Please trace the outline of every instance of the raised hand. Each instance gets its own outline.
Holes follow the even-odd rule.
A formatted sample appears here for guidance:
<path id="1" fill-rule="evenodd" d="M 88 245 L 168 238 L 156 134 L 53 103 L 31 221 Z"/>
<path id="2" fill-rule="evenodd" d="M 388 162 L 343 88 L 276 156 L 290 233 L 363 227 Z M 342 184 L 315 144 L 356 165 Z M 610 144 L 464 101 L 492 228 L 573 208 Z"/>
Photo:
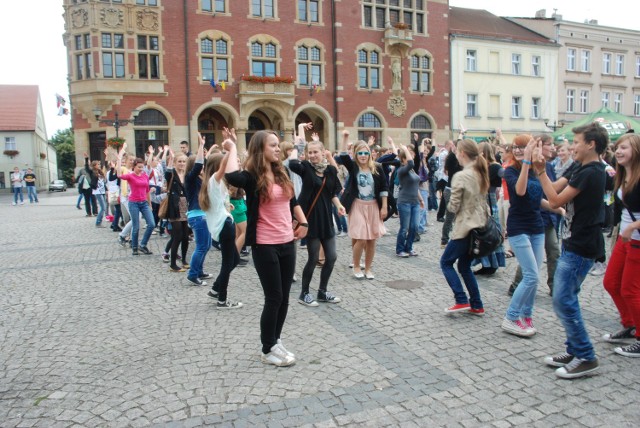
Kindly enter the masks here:
<path id="1" fill-rule="evenodd" d="M 375 143 L 375 138 L 373 135 L 368 138 L 368 144 L 369 146 L 373 146 Z"/>
<path id="2" fill-rule="evenodd" d="M 311 134 L 312 141 L 320 141 L 320 139 L 318 133 L 315 132 Z"/>

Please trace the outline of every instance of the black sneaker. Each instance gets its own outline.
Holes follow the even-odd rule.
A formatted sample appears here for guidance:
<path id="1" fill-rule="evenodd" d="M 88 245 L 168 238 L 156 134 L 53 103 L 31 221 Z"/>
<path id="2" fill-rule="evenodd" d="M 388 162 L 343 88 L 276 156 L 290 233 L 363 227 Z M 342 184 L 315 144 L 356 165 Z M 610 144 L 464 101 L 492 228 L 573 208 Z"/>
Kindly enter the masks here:
<path id="1" fill-rule="evenodd" d="M 634 343 L 623 347 L 618 347 L 614 349 L 615 352 L 619 354 L 627 357 L 638 358 L 640 357 L 640 340 L 638 340 Z"/>
<path id="2" fill-rule="evenodd" d="M 197 277 L 201 280 L 206 279 L 210 279 L 214 277 L 213 274 L 205 273 L 202 274 Z"/>
<path id="3" fill-rule="evenodd" d="M 332 292 L 319 290 L 318 292 L 317 299 L 318 302 L 331 303 L 337 303 L 341 302 L 341 298 L 330 293 Z"/>
<path id="4" fill-rule="evenodd" d="M 577 357 L 574 357 L 570 362 L 563 367 L 559 368 L 555 371 L 557 377 L 568 379 L 572 379 L 584 376 L 593 373 L 599 369 L 599 365 L 597 357 L 590 361 L 584 360 Z"/>
<path id="5" fill-rule="evenodd" d="M 553 356 L 549 356 L 544 358 L 544 363 L 550 366 L 557 367 L 563 367 L 572 361 L 574 357 L 573 355 L 567 353 L 563 353 Z"/>
<path id="6" fill-rule="evenodd" d="M 242 257 L 239 261 L 237 266 L 239 267 L 243 267 L 247 266 L 249 262 L 248 261 L 247 259 L 242 259 Z"/>
<path id="7" fill-rule="evenodd" d="M 152 255 L 153 253 L 145 246 L 143 246 L 139 248 L 139 251 L 143 254 L 148 255 Z"/>
<path id="8" fill-rule="evenodd" d="M 240 256 L 245 257 L 249 255 L 250 253 L 248 249 L 242 249 L 240 252 Z"/>
<path id="9" fill-rule="evenodd" d="M 220 294 L 216 291 L 212 289 L 208 292 L 208 294 L 207 295 L 212 298 L 213 298 L 217 299 L 219 295 Z"/>
<path id="10" fill-rule="evenodd" d="M 207 285 L 207 283 L 198 278 L 187 277 L 187 281 L 192 285 L 199 286 L 203 286 Z"/>
<path id="11" fill-rule="evenodd" d="M 631 340 L 635 340 L 636 339 L 635 335 L 636 331 L 636 327 L 628 327 L 613 333 L 603 335 L 602 338 L 604 340 L 611 343 L 626 343 Z"/>
<path id="12" fill-rule="evenodd" d="M 132 248 L 132 255 L 137 256 L 139 255 L 139 252 L 137 248 Z"/>
<path id="13" fill-rule="evenodd" d="M 244 305 L 240 302 L 234 302 L 227 299 L 226 301 L 222 302 L 218 301 L 217 304 L 217 309 L 234 309 L 242 307 Z"/>
<path id="14" fill-rule="evenodd" d="M 121 236 L 118 236 L 118 242 L 123 248 L 126 247 L 127 242 L 125 238 Z"/>

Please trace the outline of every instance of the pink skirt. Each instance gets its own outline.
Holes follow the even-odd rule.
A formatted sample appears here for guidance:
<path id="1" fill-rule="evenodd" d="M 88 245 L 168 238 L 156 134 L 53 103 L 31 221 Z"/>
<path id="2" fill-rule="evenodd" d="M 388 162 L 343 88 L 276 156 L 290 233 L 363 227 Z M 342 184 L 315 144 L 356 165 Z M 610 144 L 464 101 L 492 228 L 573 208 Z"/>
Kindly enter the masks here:
<path id="1" fill-rule="evenodd" d="M 386 233 L 383 221 L 380 218 L 380 210 L 376 200 L 368 201 L 364 201 L 356 198 L 353 202 L 348 218 L 348 232 L 350 239 L 367 240 L 378 239 Z"/>

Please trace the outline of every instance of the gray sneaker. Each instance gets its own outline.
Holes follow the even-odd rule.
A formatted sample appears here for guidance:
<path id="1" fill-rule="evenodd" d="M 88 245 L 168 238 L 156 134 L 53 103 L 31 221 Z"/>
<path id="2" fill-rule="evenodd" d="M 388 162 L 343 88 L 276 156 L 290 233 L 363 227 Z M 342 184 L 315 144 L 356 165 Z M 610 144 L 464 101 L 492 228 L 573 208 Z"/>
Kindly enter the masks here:
<path id="1" fill-rule="evenodd" d="M 237 302 L 231 301 L 227 299 L 226 301 L 222 302 L 218 301 L 217 304 L 217 309 L 233 309 L 240 308 L 244 305 L 240 302 Z"/>
<path id="2" fill-rule="evenodd" d="M 298 303 L 308 306 L 315 307 L 319 306 L 318 305 L 317 301 L 315 300 L 311 294 L 307 292 L 302 296 L 298 299 Z"/>
<path id="3" fill-rule="evenodd" d="M 618 347 L 614 349 L 615 353 L 628 357 L 636 358 L 640 358 L 640 340 L 638 340 L 634 343 L 623 347 Z"/>
<path id="4" fill-rule="evenodd" d="M 602 339 L 608 342 L 613 343 L 626 343 L 637 338 L 635 336 L 636 331 L 636 327 L 627 327 L 629 328 L 624 328 L 614 333 L 609 333 L 602 336 Z"/>
<path id="5" fill-rule="evenodd" d="M 544 358 L 544 363 L 550 366 L 555 367 L 563 367 L 570 363 L 574 358 L 574 356 L 568 353 L 563 353 L 553 356 L 548 356 Z"/>
<path id="6" fill-rule="evenodd" d="M 559 368 L 555 371 L 557 377 L 568 379 L 572 379 L 584 376 L 593 373 L 599 369 L 599 364 L 597 358 L 593 360 L 589 361 L 574 357 L 571 361 L 563 367 Z"/>

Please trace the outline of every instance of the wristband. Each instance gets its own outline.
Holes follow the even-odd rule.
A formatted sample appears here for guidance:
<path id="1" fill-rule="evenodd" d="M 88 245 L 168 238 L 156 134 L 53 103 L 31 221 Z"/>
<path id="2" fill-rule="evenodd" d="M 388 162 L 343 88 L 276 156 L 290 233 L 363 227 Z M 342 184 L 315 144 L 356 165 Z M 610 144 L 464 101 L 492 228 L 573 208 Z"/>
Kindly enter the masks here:
<path id="1" fill-rule="evenodd" d="M 299 223 L 299 226 L 307 228 L 309 227 L 308 223 Z"/>
<path id="2" fill-rule="evenodd" d="M 537 173 L 539 174 L 537 175 L 541 176 L 542 174 L 546 174 L 546 170 L 543 170 Z"/>
<path id="3" fill-rule="evenodd" d="M 527 160 L 523 160 L 522 163 L 530 166 L 532 165 L 532 162 Z"/>

